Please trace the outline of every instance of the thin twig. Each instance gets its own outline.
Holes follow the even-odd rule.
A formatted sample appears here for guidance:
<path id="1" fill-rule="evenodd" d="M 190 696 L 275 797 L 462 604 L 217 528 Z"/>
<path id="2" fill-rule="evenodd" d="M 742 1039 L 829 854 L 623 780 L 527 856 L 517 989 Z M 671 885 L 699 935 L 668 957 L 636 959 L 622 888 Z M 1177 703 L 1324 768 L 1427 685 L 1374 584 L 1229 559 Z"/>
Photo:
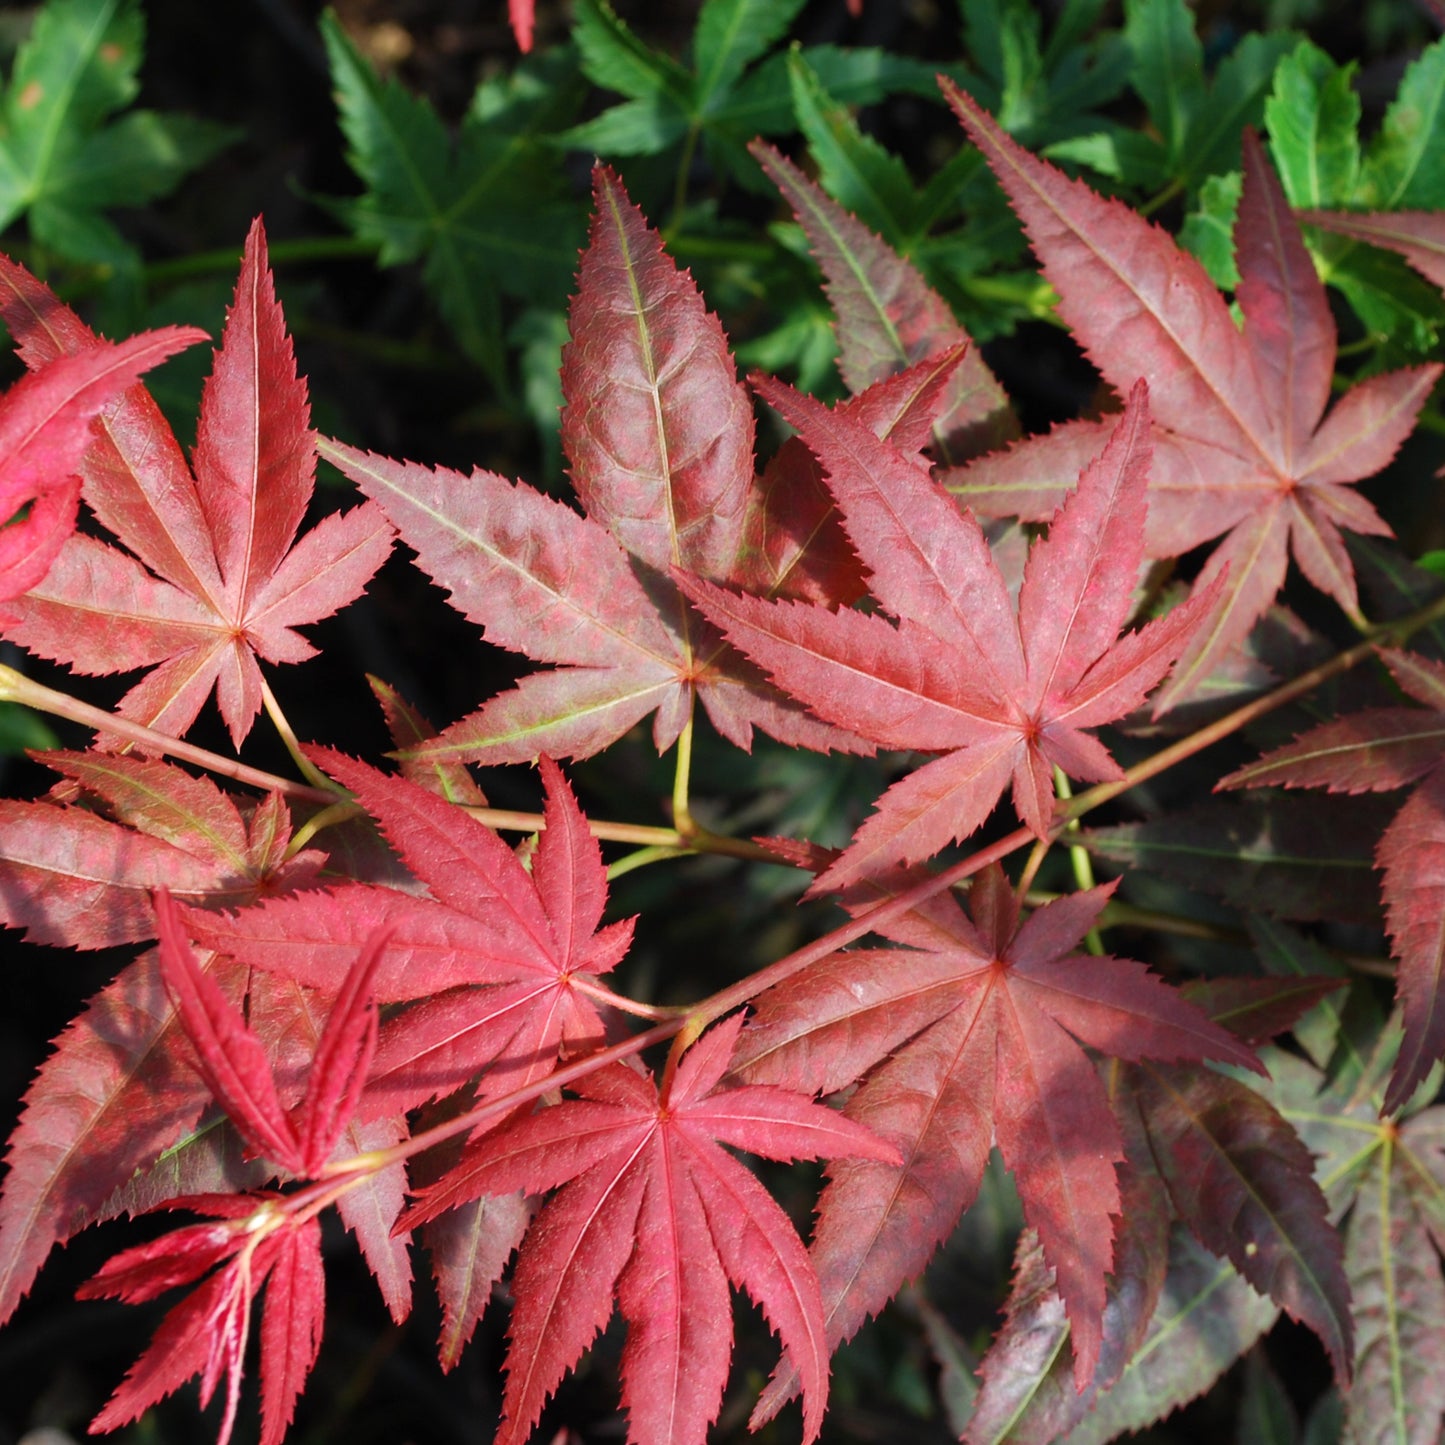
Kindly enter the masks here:
<path id="1" fill-rule="evenodd" d="M 8 666 L 0 665 L 0 701 L 12 701 L 102 732 L 112 734 L 148 751 L 172 756 L 238 782 L 267 791 L 275 791 L 292 800 L 328 806 L 336 801 L 336 791 L 321 789 L 268 773 L 141 725 L 39 684 Z"/>

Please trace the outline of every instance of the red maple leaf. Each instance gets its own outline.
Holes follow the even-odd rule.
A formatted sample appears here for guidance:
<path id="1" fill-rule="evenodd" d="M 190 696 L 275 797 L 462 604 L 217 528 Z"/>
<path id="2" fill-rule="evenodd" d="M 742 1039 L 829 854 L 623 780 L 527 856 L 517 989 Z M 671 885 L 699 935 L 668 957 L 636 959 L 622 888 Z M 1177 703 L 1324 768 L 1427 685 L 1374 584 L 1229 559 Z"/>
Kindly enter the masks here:
<path id="1" fill-rule="evenodd" d="M 324 1283 L 319 1220 L 294 1217 L 280 1208 L 280 1196 L 222 1195 L 179 1198 L 170 1205 L 210 1216 L 221 1222 L 188 1226 L 113 1257 L 77 1294 L 82 1298 L 116 1297 L 137 1304 L 195 1279 L 227 1261 L 165 1315 L 152 1340 L 89 1428 L 96 1433 L 118 1429 L 200 1373 L 202 1406 L 208 1404 L 223 1376 L 226 1382 L 225 1407 L 216 1445 L 227 1445 L 236 1419 L 253 1301 L 266 1287 L 261 1326 L 262 1445 L 280 1445 L 318 1352 L 323 1329 Z"/>
<path id="2" fill-rule="evenodd" d="M 1340 211 L 1300 210 L 1295 213 L 1298 219 L 1338 234 L 1398 253 L 1418 272 L 1437 286 L 1445 288 L 1445 211 L 1344 212 Z"/>
<path id="3" fill-rule="evenodd" d="M 93 950 L 155 936 L 151 893 L 163 885 L 195 905 L 236 906 L 267 892 L 305 886 L 315 880 L 323 855 L 309 849 L 288 858 L 291 831 L 285 805 L 273 793 L 246 818 L 214 784 L 162 762 L 109 754 L 49 752 L 45 760 L 81 791 L 87 806 L 7 801 L 0 803 L 0 918 L 33 939 Z M 187 1047 L 152 950 L 123 969 L 62 1034 L 25 1097 L 22 1117 L 9 1142 L 8 1169 L 0 1202 L 0 1320 L 12 1313 L 52 1247 L 117 1210 L 107 1205 L 113 1194 L 196 1124 L 210 1096 L 184 1061 Z M 205 966 L 233 1002 L 245 994 L 245 969 L 210 957 Z"/>
<path id="4" fill-rule="evenodd" d="M 1047 904 L 1020 923 L 1018 902 L 1000 868 L 978 874 L 969 897 L 972 920 L 944 896 L 881 931 L 906 948 L 841 952 L 759 997 L 756 1018 L 742 1036 L 733 1067 L 745 1079 L 829 1093 L 863 1079 L 843 1111 L 898 1147 L 903 1164 L 851 1163 L 831 1167 L 812 1252 L 822 1288 L 830 1346 L 848 1337 L 921 1269 L 975 1196 L 993 1144 L 1015 1176 L 1027 1221 L 1037 1232 L 1073 1329 L 1075 1380 L 1081 1389 L 1095 1371 L 1120 1195 L 1115 1171 L 1124 1151 L 1103 1085 L 1079 1042 L 1119 1059 L 1220 1060 L 1257 1070 L 1253 1053 L 1138 963 L 1073 953 L 1114 889 L 1108 885 Z M 759 1406 L 767 1415 L 796 1387 L 785 1370 Z"/>
<path id="5" fill-rule="evenodd" d="M 562 1187 L 530 1225 L 513 1277 L 514 1296 L 503 1420 L 495 1445 L 510 1445 L 528 1436 L 548 1397 L 616 1307 L 630 1324 L 622 1361 L 623 1400 L 629 1412 L 629 1440 L 640 1445 L 700 1445 L 720 1406 L 732 1342 L 729 1279 L 757 1300 L 802 1381 L 805 1445 L 816 1438 L 826 1402 L 828 1359 L 816 1278 L 791 1222 L 751 1172 L 719 1147 L 723 1143 L 777 1160 L 845 1156 L 895 1162 L 898 1153 L 863 1127 L 793 1091 L 760 1085 L 719 1088 L 742 1021 L 738 1014 L 696 1042 L 660 1088 L 627 1064 L 604 1066 L 572 1086 L 581 1096 L 475 1141 L 454 1171 L 423 1193 L 407 1225 L 485 1194 Z"/>
<path id="6" fill-rule="evenodd" d="M 321 451 L 384 508 L 427 572 L 490 641 L 552 665 L 410 751 L 410 758 L 520 762 L 540 754 L 578 758 L 599 751 L 651 713 L 658 751 L 671 746 L 692 717 L 695 696 L 723 736 L 746 749 L 755 725 L 788 742 L 819 748 L 867 748 L 845 729 L 822 723 L 773 687 L 690 607 L 667 575 L 674 564 L 716 581 L 755 586 L 762 573 L 773 595 L 823 595 L 834 604 L 856 596 L 856 579 L 825 495 L 783 461 L 754 484 L 752 409 L 719 326 L 686 274 L 678 271 L 613 173 L 599 165 L 594 176 L 596 210 L 570 317 L 571 339 L 563 358 L 563 445 L 585 514 L 493 473 L 460 474 L 376 457 L 327 440 Z M 863 402 L 868 422 L 924 444 L 959 353 L 946 348 Z"/>
<path id="7" fill-rule="evenodd" d="M 163 888 L 155 895 L 161 972 L 196 1056 L 197 1067 L 212 1096 L 235 1123 L 251 1151 L 294 1175 L 315 1177 L 328 1160 L 361 1095 L 376 1046 L 378 1023 L 373 981 L 388 940 L 388 929 L 374 930 L 344 976 L 309 1068 L 304 1096 L 294 1110 L 285 1110 L 275 1084 L 267 1046 L 197 961 L 181 929 L 177 906 Z"/>
<path id="8" fill-rule="evenodd" d="M 377 927 L 392 930 L 387 954 L 372 983 L 382 1003 L 410 1005 L 387 1017 L 360 1110 L 365 1118 L 391 1115 L 453 1091 L 486 1070 L 480 1088 L 487 1094 L 508 1093 L 553 1070 L 560 1050 L 578 1050 L 601 1043 L 604 1028 L 595 1001 L 609 996 L 596 980 L 614 967 L 631 944 L 631 920 L 598 928 L 608 895 L 600 851 L 560 771 L 548 758 L 540 761 L 547 788 L 546 824 L 529 871 L 494 831 L 419 786 L 333 753 L 317 749 L 314 760 L 355 793 L 428 893 L 424 896 L 359 882 L 300 898 L 275 898 L 233 915 L 187 911 L 190 935 L 205 946 L 324 992 L 335 992 L 358 949 Z"/>
<path id="9" fill-rule="evenodd" d="M 1178 1219 L 1214 1254 L 1230 1260 L 1252 1287 L 1317 1332 L 1342 1383 L 1348 1383 L 1353 1352 L 1353 1323 L 1339 1235 L 1330 1222 L 1330 1207 L 1313 1176 L 1314 1160 L 1288 1121 L 1257 1091 L 1229 1075 L 1191 1065 L 1150 1062 L 1107 1068 L 1103 1077 L 1126 1154 L 1119 1181 L 1123 1205 L 1106 1292 L 1098 1367 L 1086 1390 L 1078 1391 L 1065 1343 L 1072 1331 L 1048 1264 L 1032 1230 L 1021 1236 L 1005 1321 L 978 1370 L 982 1382 L 966 1440 L 1062 1440 L 1088 1415 L 1141 1349 L 1169 1283 L 1172 1223 Z M 1310 1005 L 1341 984 L 1337 979 L 1251 979 L 1232 977 L 1180 990 L 1243 1041 L 1257 1045 L 1290 1027 Z"/>
<path id="10" fill-rule="evenodd" d="M 1195 638 L 1160 699 L 1168 706 L 1193 690 L 1260 617 L 1283 583 L 1290 551 L 1309 580 L 1358 618 L 1357 588 L 1341 530 L 1388 536 L 1388 526 L 1351 484 L 1385 467 L 1403 441 L 1442 369 L 1436 364 L 1372 377 L 1346 391 L 1325 416 L 1336 357 L 1336 329 L 1324 290 L 1278 181 L 1252 131 L 1244 136 L 1244 186 L 1235 231 L 1242 330 L 1201 266 L 1163 231 L 1116 200 L 1106 199 L 1019 147 L 963 92 L 945 82 L 945 93 L 1011 199 L 1059 299 L 1059 312 L 1108 383 L 1122 395 L 1141 373 L 1149 382 L 1156 438 L 1146 548 L 1152 557 L 1173 557 L 1226 533 L 1199 576 L 1201 587 L 1228 569 L 1224 598 L 1209 629 Z M 1099 444 L 1106 422 L 1073 422 L 946 476 L 948 487 L 982 514 L 1045 518 L 1056 503 L 1060 485 Z"/>
<path id="11" fill-rule="evenodd" d="M 52 360 L 11 387 L 0 401 L 0 603 L 16 598 L 41 581 L 75 526 L 80 489 L 75 473 L 92 438 L 91 421 L 146 370 L 205 336 L 197 329 L 172 327 L 138 335 L 116 346 L 101 341 L 75 355 Z M 14 620 L 11 613 L 0 607 L 0 624 Z"/>
<path id="12" fill-rule="evenodd" d="M 261 894 L 304 886 L 315 878 L 324 855 L 312 849 L 288 859 L 289 817 L 279 795 L 271 794 L 246 817 L 213 782 L 157 760 L 55 750 L 44 753 L 43 760 L 85 794 L 85 805 L 0 799 L 0 922 L 23 929 L 28 940 L 90 950 L 154 937 L 150 892 L 162 885 L 187 902 L 210 907 L 240 906 Z"/>
<path id="13" fill-rule="evenodd" d="M 1217 789 L 1270 786 L 1327 788 L 1331 792 L 1357 794 L 1417 785 L 1380 840 L 1375 857 L 1384 874 L 1382 889 L 1387 925 L 1399 961 L 1396 984 L 1405 1033 L 1385 1098 L 1387 1113 L 1403 1107 L 1445 1049 L 1445 830 L 1445 666 L 1414 652 L 1382 650 L 1381 654 L 1399 688 L 1426 708 L 1392 707 L 1369 709 L 1324 723 L 1221 780 Z"/>
<path id="14" fill-rule="evenodd" d="M 1120 641 L 1142 548 L 1149 446 L 1146 389 L 1138 386 L 1103 453 L 1090 464 L 1029 557 L 1016 611 L 978 524 L 917 466 L 851 420 L 775 383 L 762 383 L 759 390 L 793 423 L 819 458 L 878 603 L 898 620 L 733 594 L 678 573 L 680 585 L 736 645 L 818 714 L 883 746 L 944 753 L 889 789 L 850 846 L 819 880 L 838 887 L 897 863 L 923 860 L 978 828 L 1010 782 L 1018 815 L 1041 838 L 1049 831 L 1054 799 L 1052 768 L 1092 781 L 1122 776 L 1108 752 L 1084 730 L 1121 716 L 1139 704 L 1201 623 L 1207 593 Z"/>
<path id="15" fill-rule="evenodd" d="M 839 349 L 838 370 L 854 394 L 917 362 L 965 343 L 970 348 L 951 379 L 932 428 L 937 459 L 953 463 L 1016 438 L 1019 429 L 1005 392 L 945 301 L 929 286 L 916 268 L 823 191 L 775 148 L 758 139 L 748 149 L 791 205 L 825 278 L 825 288 L 834 310 Z"/>
<path id="16" fill-rule="evenodd" d="M 228 1440 L 236 1417 L 252 1301 L 269 1278 L 261 1325 L 262 1445 L 280 1442 L 319 1349 L 325 1301 L 318 1219 L 288 1209 L 281 1195 L 179 1197 L 166 1207 L 191 1209 L 227 1222 L 190 1226 L 115 1256 L 79 1293 L 86 1298 L 113 1296 L 133 1302 L 151 1299 L 228 1261 L 169 1314 L 91 1429 L 102 1432 L 128 1422 L 197 1373 L 202 1373 L 202 1403 L 208 1402 L 223 1374 L 228 1385 L 219 1445 Z M 378 1013 L 370 985 L 386 944 L 384 931 L 373 935 L 345 975 L 312 1061 L 303 1098 L 294 1111 L 283 1108 L 265 1044 L 198 962 L 184 938 L 175 903 L 162 889 L 156 896 L 160 965 L 203 1080 L 254 1153 L 286 1172 L 311 1178 L 321 1172 L 352 1117 L 376 1045 Z"/>
<path id="17" fill-rule="evenodd" d="M 368 505 L 328 516 L 297 542 L 297 533 L 312 496 L 316 453 L 307 400 L 268 267 L 260 220 L 251 229 L 221 348 L 203 393 L 191 472 L 169 427 L 144 387 L 137 384 L 107 413 L 80 467 L 83 500 L 129 552 L 77 532 L 63 544 L 47 576 L 22 599 L 6 635 L 33 651 L 93 675 L 146 667 L 155 669 L 121 699 L 120 714 L 176 736 L 185 732 L 214 686 L 223 717 L 238 746 L 263 702 L 258 656 L 274 662 L 301 662 L 316 652 L 294 628 L 324 618 L 358 596 L 389 550 L 392 531 L 377 508 Z M 0 309 L 30 367 L 93 349 L 97 340 L 78 318 L 27 272 L 0 257 Z"/>

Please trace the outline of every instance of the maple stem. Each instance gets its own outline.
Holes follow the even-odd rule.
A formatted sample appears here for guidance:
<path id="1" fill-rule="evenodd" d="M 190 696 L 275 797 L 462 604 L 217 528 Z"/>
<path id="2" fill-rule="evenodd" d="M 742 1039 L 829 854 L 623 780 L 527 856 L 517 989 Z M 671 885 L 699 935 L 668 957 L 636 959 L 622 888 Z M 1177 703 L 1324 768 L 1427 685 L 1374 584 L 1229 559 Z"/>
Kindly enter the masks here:
<path id="1" fill-rule="evenodd" d="M 676 175 L 671 219 L 664 233 L 665 239 L 670 245 L 670 233 L 681 229 L 685 211 L 688 179 L 698 140 L 699 126 L 694 121 L 689 127 L 682 148 Z"/>
<path id="2" fill-rule="evenodd" d="M 648 856 L 634 861 L 624 859 L 612 866 L 626 872 L 664 856 L 679 856 L 700 852 L 734 857 L 749 861 L 767 862 L 780 866 L 788 866 L 777 854 L 747 839 L 733 838 L 694 825 L 694 830 L 686 836 L 676 828 L 587 819 L 588 832 L 600 841 L 633 844 Z M 531 833 L 545 831 L 545 820 L 542 814 L 457 804 L 463 811 L 496 831 Z"/>
<path id="3" fill-rule="evenodd" d="M 335 1162 L 327 1169 L 327 1179 L 287 1198 L 296 1207 L 305 1207 L 322 1188 L 350 1187 L 369 1175 L 457 1136 L 470 1133 L 480 1125 L 566 1086 L 607 1065 L 626 1060 L 659 1043 L 670 1041 L 685 1031 L 695 1039 L 708 1024 L 750 1001 L 753 997 L 906 912 L 932 896 L 958 884 L 992 862 L 999 861 L 1034 838 L 1029 830 L 1022 827 L 938 874 L 928 878 L 767 967 L 631 1037 L 565 1065 L 532 1084 L 492 1099 L 386 1149 Z"/>
<path id="4" fill-rule="evenodd" d="M 1374 655 L 1383 642 L 1402 642 L 1418 629 L 1445 617 L 1445 595 L 1405 617 L 1372 627 L 1366 639 L 1155 754 L 1128 769 L 1120 779 L 1099 784 L 1072 798 L 1054 818 L 1055 837 L 1071 822 L 1234 733 L 1251 722 L 1308 693 L 1330 679 L 1345 672 Z"/>
<path id="5" fill-rule="evenodd" d="M 671 846 L 656 845 L 640 848 L 615 861 L 606 868 L 609 883 L 626 874 L 653 863 L 688 854 L 692 850 Z"/>
<path id="6" fill-rule="evenodd" d="M 684 840 L 690 840 L 698 831 L 690 813 L 690 782 L 694 721 L 691 714 L 678 736 L 672 798 L 673 825 Z"/>
<path id="7" fill-rule="evenodd" d="M 0 665 L 0 701 L 12 701 L 96 730 L 118 736 L 146 750 L 172 756 L 232 780 L 267 791 L 275 791 L 294 801 L 329 805 L 337 801 L 335 788 L 322 789 L 268 773 L 177 739 L 88 704 L 40 684 L 9 667 Z"/>
<path id="8" fill-rule="evenodd" d="M 298 855 L 318 832 L 356 816 L 363 811 L 357 803 L 339 799 L 322 809 L 296 829 L 286 849 L 285 855 L 288 861 Z"/>
<path id="9" fill-rule="evenodd" d="M 314 786 L 320 788 L 326 787 L 328 780 L 306 757 L 296 735 L 266 679 L 262 675 L 261 684 L 263 704 L 288 753 L 306 780 Z"/>
<path id="10" fill-rule="evenodd" d="M 656 1020 L 664 1020 L 684 1016 L 688 1010 L 688 1006 L 670 1006 L 648 1005 L 620 995 L 600 984 L 576 974 L 571 977 L 570 984 L 575 991 L 585 994 L 597 1001 L 615 1009 L 640 1017 Z"/>
<path id="11" fill-rule="evenodd" d="M 1067 847 L 1075 882 L 1079 891 L 1086 891 L 1095 887 L 1097 881 L 1092 866 L 1092 861 L 1086 849 L 1077 842 L 1070 842 Z M 1054 766 L 1054 778 L 1057 796 L 1062 802 L 1067 803 L 1073 796 L 1073 789 L 1068 778 L 1061 768 Z M 1104 950 L 1100 929 L 1097 925 L 1089 930 L 1083 941 L 1087 951 L 1096 956 L 1103 956 Z M 1065 826 L 1064 833 L 1077 835 L 1079 831 L 1078 819 L 1071 819 Z"/>
<path id="12" fill-rule="evenodd" d="M 1036 841 L 1024 866 L 1016 887 L 1016 893 L 1021 900 L 1029 893 L 1034 880 L 1051 845 L 1050 841 L 1045 838 Z"/>
<path id="13" fill-rule="evenodd" d="M 1149 217 L 1165 206 L 1183 191 L 1184 185 L 1180 178 L 1175 178 L 1154 196 L 1139 207 L 1138 212 L 1141 216 Z"/>

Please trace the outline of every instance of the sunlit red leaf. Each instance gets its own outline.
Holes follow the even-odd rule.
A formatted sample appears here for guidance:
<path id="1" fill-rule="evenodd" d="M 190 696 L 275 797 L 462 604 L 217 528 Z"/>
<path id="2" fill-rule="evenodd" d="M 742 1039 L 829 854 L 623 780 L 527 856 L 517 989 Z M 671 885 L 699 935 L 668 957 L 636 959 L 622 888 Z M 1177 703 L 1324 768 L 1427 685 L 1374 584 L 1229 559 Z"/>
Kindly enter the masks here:
<path id="1" fill-rule="evenodd" d="M 596 168 L 591 242 L 583 257 L 563 365 L 563 444 L 586 516 L 522 484 L 479 470 L 469 476 L 369 455 L 327 440 L 321 451 L 385 510 L 426 571 L 492 642 L 551 665 L 406 753 L 412 763 L 522 762 L 538 756 L 581 757 L 597 752 L 649 715 L 660 752 L 676 741 L 699 700 L 719 732 L 740 747 L 750 747 L 754 726 L 793 744 L 859 750 L 867 746 L 847 731 L 821 722 L 770 684 L 690 607 L 666 574 L 677 563 L 721 581 L 752 579 L 760 565 L 775 570 L 780 588 L 853 588 L 856 576 L 836 555 L 836 531 L 807 489 L 754 484 L 752 411 L 720 327 L 686 274 L 678 271 L 612 171 Z M 767 561 L 756 557 L 758 532 L 786 540 Z"/>
<path id="2" fill-rule="evenodd" d="M 718 1146 L 721 1142 L 775 1159 L 856 1156 L 893 1160 L 895 1151 L 858 1125 L 792 1091 L 765 1086 L 719 1087 L 742 1019 L 735 1016 L 695 1044 L 662 1092 L 628 1065 L 605 1066 L 577 1083 L 582 1100 L 565 1102 L 472 1143 L 455 1169 L 424 1193 L 409 1223 L 485 1194 L 563 1186 L 530 1225 L 513 1279 L 515 1303 L 500 1443 L 526 1439 L 548 1397 L 616 1307 L 630 1323 L 622 1370 L 630 1439 L 640 1445 L 700 1445 L 719 1408 L 732 1346 L 728 1280 L 758 1301 L 803 1382 L 805 1442 L 817 1438 L 826 1393 L 827 1355 L 816 1283 L 806 1252 L 783 1212 L 751 1173 Z"/>
<path id="3" fill-rule="evenodd" d="M 258 661 L 299 662 L 315 650 L 294 628 L 322 619 L 357 597 L 389 551 L 392 532 L 377 508 L 367 506 L 327 517 L 297 540 L 312 495 L 316 454 L 306 390 L 273 288 L 260 221 L 252 227 L 221 347 L 203 393 L 192 475 L 169 427 L 144 388 L 136 384 L 110 412 L 80 466 L 85 502 L 130 551 L 76 533 L 62 546 L 46 577 L 17 604 L 8 635 L 31 650 L 93 675 L 151 667 L 120 703 L 122 715 L 176 735 L 184 733 L 213 689 L 234 742 L 241 743 L 262 703 Z M 97 338 L 38 281 L 11 262 L 0 260 L 0 307 L 28 367 L 94 353 Z"/>
<path id="4" fill-rule="evenodd" d="M 1360 381 L 1327 411 L 1337 336 L 1324 291 L 1274 173 L 1252 132 L 1244 140 L 1244 186 L 1236 235 L 1242 331 L 1200 264 L 1163 231 L 1119 202 L 1104 198 L 1016 145 L 964 91 L 945 81 L 946 95 L 1008 194 L 1060 299 L 1059 312 L 1115 392 L 1123 396 L 1141 373 L 1149 383 L 1157 449 L 1150 492 L 1147 550 L 1152 557 L 1176 556 L 1225 533 L 1199 581 L 1209 584 L 1229 562 L 1224 597 L 1208 631 L 1195 639 L 1160 700 L 1165 707 L 1188 696 L 1259 618 L 1283 582 L 1288 550 L 1313 584 L 1357 612 L 1353 568 L 1343 548 L 1341 531 L 1384 534 L 1386 525 L 1350 485 L 1384 467 L 1407 435 L 1441 368 L 1427 365 Z M 1045 517 L 1082 456 L 1096 446 L 1102 423 L 1079 422 L 973 465 L 948 479 L 951 489 L 980 512 Z"/>
<path id="5" fill-rule="evenodd" d="M 482 1087 L 486 1093 L 504 1093 L 552 1070 L 560 1050 L 576 1050 L 600 1041 L 604 1028 L 589 988 L 617 964 L 631 940 L 631 922 L 601 925 L 607 889 L 599 850 L 557 765 L 543 758 L 547 821 L 530 872 L 496 833 L 412 782 L 384 775 L 339 754 L 317 751 L 317 762 L 352 790 L 374 817 L 428 896 L 356 882 L 299 901 L 281 897 L 227 918 L 192 912 L 186 918 L 193 937 L 242 960 L 322 992 L 334 993 L 374 929 L 392 929 L 372 983 L 380 1003 L 408 1003 L 383 1025 L 360 1110 L 366 1119 L 392 1115 L 454 1090 L 486 1069 Z"/>
<path id="6" fill-rule="evenodd" d="M 18 597 L 41 581 L 75 525 L 80 488 L 76 473 L 92 438 L 92 421 L 147 370 L 205 336 L 194 328 L 172 327 L 139 335 L 117 345 L 97 341 L 75 355 L 53 358 L 10 388 L 0 400 L 0 603 Z M 12 615 L 0 607 L 0 623 L 13 621 Z"/>
<path id="7" fill-rule="evenodd" d="M 1146 390 L 1140 385 L 1104 451 L 1089 464 L 1028 560 L 1017 608 L 975 519 L 959 511 L 924 470 L 847 417 L 773 383 L 763 389 L 818 455 L 875 599 L 898 623 L 873 615 L 737 595 L 679 572 L 679 582 L 712 621 L 781 685 L 824 718 L 886 747 L 943 753 L 891 788 L 820 883 L 843 886 L 897 863 L 923 860 L 980 826 L 1007 785 L 1022 821 L 1041 838 L 1049 832 L 1054 802 L 1053 767 L 1092 782 L 1119 776 L 1118 765 L 1087 730 L 1137 707 L 1202 623 L 1211 592 L 1122 638 L 1142 543 L 1149 448 Z"/>

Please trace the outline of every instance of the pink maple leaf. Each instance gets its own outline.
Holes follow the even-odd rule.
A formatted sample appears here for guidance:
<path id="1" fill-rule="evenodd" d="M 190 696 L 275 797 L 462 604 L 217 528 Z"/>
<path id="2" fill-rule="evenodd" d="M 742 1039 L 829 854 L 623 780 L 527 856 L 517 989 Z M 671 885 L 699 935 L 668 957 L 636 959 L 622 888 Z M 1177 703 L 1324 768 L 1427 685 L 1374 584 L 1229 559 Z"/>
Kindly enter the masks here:
<path id="1" fill-rule="evenodd" d="M 548 1396 L 616 1308 L 630 1323 L 621 1369 L 630 1440 L 638 1445 L 700 1445 L 721 1403 L 732 1341 L 729 1279 L 759 1302 L 803 1381 L 805 1445 L 817 1437 L 826 1399 L 828 1357 L 815 1276 L 790 1221 L 753 1175 L 721 1147 L 723 1143 L 774 1159 L 847 1156 L 896 1161 L 897 1153 L 865 1129 L 794 1091 L 759 1085 L 719 1087 L 743 1019 L 738 1014 L 703 1036 L 659 1088 L 637 1069 L 619 1064 L 599 1069 L 573 1086 L 583 1097 L 543 1111 L 470 1144 L 457 1167 L 425 1192 L 405 1223 L 409 1225 L 486 1194 L 562 1186 L 528 1229 L 513 1278 L 515 1298 L 502 1425 L 495 1445 L 515 1445 L 530 1433 Z"/>
<path id="2" fill-rule="evenodd" d="M 1116 200 L 1106 199 L 1020 147 L 966 94 L 946 82 L 945 93 L 1007 193 L 1058 296 L 1060 314 L 1110 385 L 1122 395 L 1141 373 L 1149 382 L 1156 442 L 1145 551 L 1152 557 L 1176 556 L 1223 535 L 1195 585 L 1206 586 L 1228 569 L 1223 598 L 1208 628 L 1193 639 L 1159 700 L 1165 707 L 1188 696 L 1245 636 L 1283 585 L 1290 553 L 1311 582 L 1358 617 L 1357 587 L 1341 533 L 1389 534 L 1386 524 L 1352 485 L 1386 466 L 1401 444 L 1442 369 L 1437 364 L 1371 377 L 1355 385 L 1328 409 L 1338 339 L 1328 300 L 1277 178 L 1252 131 L 1244 138 L 1244 181 L 1236 232 L 1242 330 L 1200 264 L 1157 227 Z M 1066 424 L 945 476 L 949 489 L 982 514 L 1045 518 L 1082 458 L 1097 449 L 1107 422 Z"/>
<path id="3" fill-rule="evenodd" d="M 79 468 L 84 501 L 128 551 L 76 532 L 61 546 L 48 575 L 21 600 L 6 635 L 30 649 L 92 675 L 149 667 L 154 669 L 121 700 L 122 715 L 174 735 L 184 734 L 213 688 L 233 740 L 240 745 L 262 703 L 263 683 L 257 659 L 298 663 L 316 652 L 294 628 L 324 618 L 358 596 L 389 550 L 393 531 L 377 508 L 366 505 L 328 516 L 298 540 L 297 534 L 312 496 L 316 453 L 307 400 L 269 272 L 261 221 L 251 229 L 223 339 L 203 394 L 192 472 L 164 418 L 143 386 L 133 386 L 106 415 Z M 29 367 L 93 349 L 97 340 L 77 317 L 27 272 L 0 257 L 0 308 Z"/>
<path id="4" fill-rule="evenodd" d="M 71 356 L 55 357 L 15 384 L 0 400 L 0 603 L 19 597 L 44 579 L 66 539 L 74 532 L 81 487 L 75 474 L 92 439 L 91 422 L 147 370 L 205 335 L 195 328 L 171 327 L 141 334 L 117 345 L 99 341 Z M 0 608 L 0 623 L 14 622 L 13 614 Z M 1 256 L 0 263 L 19 270 Z"/>
<path id="5" fill-rule="evenodd" d="M 916 465 L 846 417 L 774 383 L 763 383 L 761 391 L 794 425 L 819 458 L 877 602 L 898 620 L 738 595 L 678 572 L 679 585 L 729 638 L 785 689 L 822 716 L 885 747 L 942 753 L 888 790 L 843 855 L 818 880 L 839 887 L 898 863 L 923 860 L 978 827 L 1010 784 L 1018 815 L 1039 838 L 1048 834 L 1054 804 L 1053 767 L 1090 782 L 1122 776 L 1117 764 L 1086 729 L 1122 716 L 1140 703 L 1202 623 L 1208 592 L 1121 640 L 1143 542 L 1149 445 L 1147 388 L 1137 386 L 1113 434 L 1029 554 L 1017 610 L 977 523 Z"/>

